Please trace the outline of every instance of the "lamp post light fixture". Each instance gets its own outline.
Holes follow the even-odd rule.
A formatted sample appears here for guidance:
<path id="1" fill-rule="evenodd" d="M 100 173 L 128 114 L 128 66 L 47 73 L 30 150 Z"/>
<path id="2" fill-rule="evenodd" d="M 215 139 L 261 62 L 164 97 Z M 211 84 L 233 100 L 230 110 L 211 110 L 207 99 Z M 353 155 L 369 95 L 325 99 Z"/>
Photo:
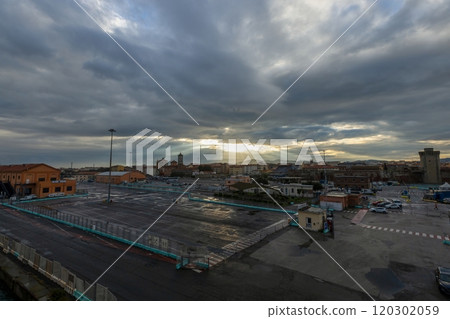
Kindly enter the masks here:
<path id="1" fill-rule="evenodd" d="M 117 131 L 113 129 L 111 129 L 107 130 L 111 133 L 110 153 L 109 173 L 108 190 L 108 194 L 107 203 L 110 204 L 111 202 L 110 198 L 111 188 L 111 184 L 112 160 L 112 153 L 113 137 L 113 133 Z"/>

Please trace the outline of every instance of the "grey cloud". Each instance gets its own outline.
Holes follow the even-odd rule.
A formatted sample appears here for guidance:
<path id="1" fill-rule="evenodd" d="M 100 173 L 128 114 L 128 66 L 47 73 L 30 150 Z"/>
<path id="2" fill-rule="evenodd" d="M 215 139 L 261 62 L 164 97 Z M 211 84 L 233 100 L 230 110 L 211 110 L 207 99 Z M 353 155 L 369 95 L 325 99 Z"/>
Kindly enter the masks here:
<path id="1" fill-rule="evenodd" d="M 97 11 L 91 2 L 85 4 L 96 17 L 107 23 L 114 11 L 129 22 L 128 28 L 115 27 L 114 36 L 202 125 L 196 126 L 156 84 L 143 73 L 72 1 L 52 1 L 4 2 L 0 5 L 0 72 L 0 121 L 2 130 L 12 133 L 0 139 L 0 144 L 11 148 L 10 155 L 0 158 L 1 162 L 24 162 L 29 147 L 31 156 L 67 163 L 68 158 L 89 162 L 93 160 L 105 163 L 103 159 L 106 146 L 94 151 L 84 144 L 77 145 L 79 152 L 74 152 L 62 141 L 81 136 L 90 137 L 95 140 L 108 134 L 107 129 L 113 127 L 117 129 L 118 142 L 146 127 L 176 138 L 273 138 L 313 138 L 318 141 L 365 137 L 383 134 L 395 137 L 397 142 L 350 145 L 332 145 L 333 149 L 353 154 L 398 158 L 415 154 L 420 145 L 415 141 L 430 139 L 448 139 L 450 63 L 448 38 L 450 7 L 448 3 L 436 4 L 425 1 L 391 2 L 382 0 L 364 17 L 255 125 L 250 125 L 352 21 L 371 1 L 361 1 L 345 6 L 336 1 L 328 11 L 328 18 L 306 16 L 308 7 L 304 2 L 292 13 L 297 20 L 282 16 L 276 2 L 233 1 L 229 2 L 163 1 L 107 2 L 106 12 Z M 29 143 L 30 138 L 52 141 L 53 149 L 45 149 Z M 357 123 L 368 128 L 332 129 L 332 123 Z"/>

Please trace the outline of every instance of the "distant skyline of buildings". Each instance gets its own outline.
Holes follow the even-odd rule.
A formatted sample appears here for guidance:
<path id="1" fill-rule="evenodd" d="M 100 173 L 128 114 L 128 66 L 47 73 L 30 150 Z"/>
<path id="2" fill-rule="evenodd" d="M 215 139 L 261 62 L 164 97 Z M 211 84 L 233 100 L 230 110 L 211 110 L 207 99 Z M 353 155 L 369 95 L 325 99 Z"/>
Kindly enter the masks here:
<path id="1" fill-rule="evenodd" d="M 392 181 L 407 184 L 421 183 L 438 185 L 444 182 L 450 182 L 450 163 L 439 159 L 440 152 L 429 147 L 417 153 L 423 161 L 363 161 L 343 162 L 331 161 L 322 166 L 315 163 L 305 163 L 301 165 L 290 164 L 284 165 L 273 163 L 262 165 L 251 163 L 247 165 L 230 165 L 226 163 L 213 163 L 197 165 L 183 163 L 183 154 L 178 154 L 178 161 L 174 160 L 161 167 L 154 176 L 173 177 L 199 177 L 208 178 L 234 176 L 266 176 L 272 179 L 290 183 L 299 183 L 303 181 L 316 182 L 333 182 L 334 186 L 341 188 L 356 188 L 363 189 L 370 188 L 373 182 Z M 62 169 L 77 176 L 77 180 L 84 181 L 91 179 L 99 172 L 104 172 L 110 169 L 106 167 L 88 167 L 80 169 Z M 113 165 L 113 171 L 133 171 L 137 168 L 121 165 Z M 144 173 L 148 173 L 148 168 L 144 167 Z"/>
<path id="2" fill-rule="evenodd" d="M 403 159 L 379 159 L 375 158 L 369 159 L 340 159 L 327 155 L 324 161 L 328 164 L 351 163 L 361 163 L 370 164 L 385 163 L 419 165 L 421 164 L 421 154 Z M 93 169 L 110 166 L 109 165 L 106 159 L 104 162 L 84 162 L 80 163 L 75 161 L 60 165 L 55 164 L 55 161 L 50 160 L 46 161 L 37 161 L 32 159 L 28 161 L 0 162 L 0 165 L 9 165 L 17 163 L 31 163 L 44 162 L 50 165 L 64 169 L 72 168 L 75 169 Z M 192 165 L 192 154 L 185 155 L 183 152 L 174 152 L 169 163 L 176 164 Z M 125 158 L 118 156 L 117 151 L 113 151 L 113 165 L 120 165 L 125 166 Z M 443 151 L 439 150 L 440 156 L 440 165 L 450 165 L 450 156 L 442 158 Z M 264 158 L 267 164 L 274 165 L 281 165 L 278 157 L 274 156 L 273 159 L 269 158 Z M 202 155 L 202 164 L 207 165 L 224 163 L 227 161 L 207 161 Z M 288 165 L 294 165 L 296 156 L 292 155 L 289 152 Z M 250 163 L 247 165 L 255 165 L 256 161 L 252 158 Z M 251 154 L 243 152 L 241 152 L 242 158 Z M 155 167 L 157 163 L 163 156 L 156 157 Z M 423 150 L 429 150 L 435 148 L 427 147 Z M 279 152 L 273 152 L 279 155 Z M 241 164 L 237 164 L 233 166 L 238 166 Z"/>
<path id="3" fill-rule="evenodd" d="M 375 158 L 371 159 L 338 159 L 334 157 L 327 156 L 324 161 L 329 164 L 346 163 L 359 163 L 357 162 L 374 164 L 375 163 L 395 163 L 399 164 L 406 163 L 419 165 L 421 162 L 420 153 L 418 157 L 416 152 L 416 155 L 403 159 L 379 159 Z M 186 165 L 192 165 L 192 154 L 186 155 L 179 151 L 178 155 L 172 157 L 169 163 L 174 163 Z M 57 167 L 66 168 L 72 167 L 75 168 L 87 168 L 104 167 L 108 166 L 107 163 L 94 163 L 92 166 L 72 163 L 68 166 L 61 165 Z M 206 165 L 224 163 L 227 161 L 208 161 L 204 158 L 202 158 L 202 164 Z M 272 165 L 280 165 L 280 161 L 275 159 L 271 160 L 270 159 L 265 162 Z M 449 157 L 440 158 L 441 165 L 448 162 L 450 166 L 450 154 Z M 295 156 L 289 156 L 288 165 L 295 165 Z M 113 154 L 113 162 L 117 165 L 121 165 L 125 166 L 125 161 L 115 160 Z M 256 160 L 252 159 L 248 165 L 256 165 Z M 163 158 L 161 157 L 156 160 L 155 165 L 156 166 L 158 161 Z M 242 153 L 244 158 L 249 153 Z M 423 149 L 434 149 L 433 147 Z M 443 154 L 441 150 L 439 154 Z M 241 164 L 237 164 L 234 166 L 238 166 Z M 185 160 L 187 156 L 188 160 Z"/>

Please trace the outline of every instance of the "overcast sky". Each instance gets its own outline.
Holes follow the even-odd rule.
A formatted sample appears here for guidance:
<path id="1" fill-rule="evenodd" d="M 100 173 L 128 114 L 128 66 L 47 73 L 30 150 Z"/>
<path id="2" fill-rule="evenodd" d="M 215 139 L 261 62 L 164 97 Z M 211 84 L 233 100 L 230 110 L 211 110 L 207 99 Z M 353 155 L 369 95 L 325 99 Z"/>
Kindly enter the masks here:
<path id="1" fill-rule="evenodd" d="M 107 165 L 109 158 L 109 128 L 117 129 L 114 141 L 114 163 L 125 163 L 125 140 L 145 128 L 173 137 L 171 151 L 189 153 L 191 139 L 248 139 L 255 144 L 258 139 L 292 138 L 301 141 L 310 137 L 335 160 L 374 159 L 418 159 L 417 152 L 425 147 L 434 147 L 442 152 L 442 157 L 450 157 L 450 0 L 379 0 L 256 124 L 252 125 L 265 109 L 371 5 L 374 0 L 316 1 L 143 1 L 78 1 L 180 104 L 200 125 L 190 118 L 72 0 L 50 1 L 41 0 L 21 1 L 6 0 L 0 2 L 0 164 L 44 162 L 57 166 Z"/>

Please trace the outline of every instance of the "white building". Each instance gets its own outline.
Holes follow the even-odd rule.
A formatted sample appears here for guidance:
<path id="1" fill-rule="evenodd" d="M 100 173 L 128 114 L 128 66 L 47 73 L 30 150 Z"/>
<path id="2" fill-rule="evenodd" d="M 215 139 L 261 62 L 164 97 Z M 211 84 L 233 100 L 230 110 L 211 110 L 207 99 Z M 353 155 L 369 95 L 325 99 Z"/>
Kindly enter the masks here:
<path id="1" fill-rule="evenodd" d="M 247 193 L 260 194 L 266 194 L 268 193 L 270 195 L 280 195 L 280 190 L 272 187 L 269 187 L 261 186 L 265 189 L 263 190 L 258 186 L 257 186 L 255 187 L 248 188 L 243 190 L 243 192 Z"/>
<path id="2" fill-rule="evenodd" d="M 312 198 L 313 196 L 313 185 L 307 185 L 301 184 L 294 183 L 290 184 L 283 184 L 279 186 L 281 193 L 286 196 L 295 197 L 308 197 Z"/>

